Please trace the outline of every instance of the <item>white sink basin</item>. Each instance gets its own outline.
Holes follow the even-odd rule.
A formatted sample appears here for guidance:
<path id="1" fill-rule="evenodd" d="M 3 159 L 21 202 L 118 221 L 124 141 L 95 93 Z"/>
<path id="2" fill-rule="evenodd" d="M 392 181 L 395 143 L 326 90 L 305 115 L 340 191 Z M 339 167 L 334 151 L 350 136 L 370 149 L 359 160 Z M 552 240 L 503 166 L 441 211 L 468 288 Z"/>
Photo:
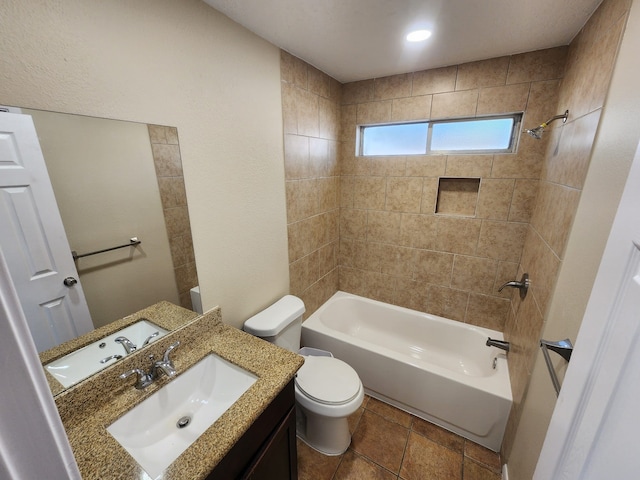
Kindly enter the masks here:
<path id="1" fill-rule="evenodd" d="M 127 327 L 52 362 L 48 363 L 45 367 L 64 387 L 69 387 L 114 363 L 118 358 L 113 358 L 102 364 L 101 360 L 106 359 L 115 355 L 126 356 L 126 352 L 123 346 L 115 342 L 116 337 L 125 336 L 139 348 L 143 345 L 144 341 L 156 332 L 159 333 L 150 342 L 155 341 L 169 332 L 146 320 L 141 320 Z"/>
<path id="2" fill-rule="evenodd" d="M 151 479 L 155 479 L 236 401 L 257 380 L 256 376 L 211 353 L 185 372 L 127 413 L 106 429 L 120 443 L 147 473 Z M 180 428 L 179 423 L 186 423 L 188 419 L 189 424 Z"/>

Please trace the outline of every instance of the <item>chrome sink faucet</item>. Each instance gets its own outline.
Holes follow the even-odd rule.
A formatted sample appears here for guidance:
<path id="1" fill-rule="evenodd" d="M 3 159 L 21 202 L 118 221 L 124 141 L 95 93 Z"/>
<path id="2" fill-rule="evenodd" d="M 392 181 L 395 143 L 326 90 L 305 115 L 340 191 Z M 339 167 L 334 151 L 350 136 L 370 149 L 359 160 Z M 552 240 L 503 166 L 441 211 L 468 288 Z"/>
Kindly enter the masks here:
<path id="1" fill-rule="evenodd" d="M 126 337 L 122 336 L 118 336 L 114 341 L 122 345 L 127 355 L 133 352 L 137 349 L 137 346 Z"/>
<path id="2" fill-rule="evenodd" d="M 175 376 L 176 372 L 174 365 L 170 357 L 171 352 L 181 344 L 178 340 L 175 343 L 169 346 L 165 352 L 162 360 L 154 361 L 154 356 L 150 354 L 151 365 L 150 370 L 148 373 L 138 368 L 130 370 L 121 374 L 119 377 L 125 379 L 132 375 L 136 375 L 136 381 L 135 388 L 140 390 L 145 388 L 156 381 L 163 373 L 169 377 Z"/>

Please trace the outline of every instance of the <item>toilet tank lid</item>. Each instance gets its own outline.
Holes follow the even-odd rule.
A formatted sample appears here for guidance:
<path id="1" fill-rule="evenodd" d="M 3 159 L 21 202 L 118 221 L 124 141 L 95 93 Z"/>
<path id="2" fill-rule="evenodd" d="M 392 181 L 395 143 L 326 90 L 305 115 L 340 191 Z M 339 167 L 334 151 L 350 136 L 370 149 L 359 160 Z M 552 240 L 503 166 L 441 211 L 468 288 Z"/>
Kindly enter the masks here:
<path id="1" fill-rule="evenodd" d="M 275 303 L 248 319 L 244 324 L 244 330 L 248 333 L 261 337 L 269 337 L 277 335 L 289 325 L 293 321 L 302 315 L 305 311 L 305 307 L 303 301 L 298 297 L 291 295 L 286 295 Z"/>

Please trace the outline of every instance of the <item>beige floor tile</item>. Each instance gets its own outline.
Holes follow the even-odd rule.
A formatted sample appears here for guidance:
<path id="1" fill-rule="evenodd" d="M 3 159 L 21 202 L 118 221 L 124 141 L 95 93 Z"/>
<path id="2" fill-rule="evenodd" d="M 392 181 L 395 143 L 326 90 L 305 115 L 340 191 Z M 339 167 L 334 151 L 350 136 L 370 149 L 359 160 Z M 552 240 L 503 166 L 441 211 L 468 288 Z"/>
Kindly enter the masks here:
<path id="1" fill-rule="evenodd" d="M 316 451 L 297 438 L 297 450 L 298 480 L 331 480 L 341 460 L 342 456 L 326 456 Z"/>
<path id="2" fill-rule="evenodd" d="M 407 428 L 411 426 L 412 415 L 374 398 L 371 398 L 368 403 L 366 409 L 372 411 L 389 420 L 399 424 Z"/>
<path id="3" fill-rule="evenodd" d="M 465 458 L 463 464 L 463 480 L 501 480 L 501 475 L 492 471 L 489 469 L 482 466 L 469 458 Z"/>
<path id="4" fill-rule="evenodd" d="M 497 473 L 501 472 L 501 462 L 499 454 L 473 442 L 467 440 L 465 442 L 464 453 L 465 457 L 471 458 L 488 468 Z"/>
<path id="5" fill-rule="evenodd" d="M 438 426 L 417 417 L 414 417 L 411 429 L 415 432 L 426 437 L 431 440 L 458 453 L 463 453 L 464 449 L 464 438 L 446 430 Z"/>
<path id="6" fill-rule="evenodd" d="M 370 411 L 365 409 L 358 426 L 352 438 L 352 447 L 354 451 L 364 456 L 394 473 L 398 474 L 402 460 L 409 430 Z"/>
<path id="7" fill-rule="evenodd" d="M 349 449 L 344 455 L 343 459 L 339 466 L 333 480 L 395 480 L 397 476 L 369 460 L 355 453 Z"/>
<path id="8" fill-rule="evenodd" d="M 411 432 L 400 472 L 400 478 L 407 480 L 462 480 L 462 468 L 463 456 L 418 434 Z"/>

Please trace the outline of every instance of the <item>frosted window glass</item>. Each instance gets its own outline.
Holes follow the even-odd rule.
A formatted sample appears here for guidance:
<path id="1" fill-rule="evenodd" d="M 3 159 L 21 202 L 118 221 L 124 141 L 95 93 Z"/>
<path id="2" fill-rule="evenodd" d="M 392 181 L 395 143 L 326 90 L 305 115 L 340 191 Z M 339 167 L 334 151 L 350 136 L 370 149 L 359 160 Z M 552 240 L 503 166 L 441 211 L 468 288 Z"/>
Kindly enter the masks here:
<path id="1" fill-rule="evenodd" d="M 432 128 L 431 151 L 450 151 L 505 150 L 510 147 L 514 118 L 500 118 L 498 119 L 487 119 L 472 121 L 464 121 L 433 123 Z"/>
<path id="2" fill-rule="evenodd" d="M 428 123 L 413 123 L 411 124 L 385 125 L 366 127 L 362 130 L 363 137 L 362 142 L 362 154 L 366 156 L 383 155 L 402 155 L 425 154 L 427 137 Z"/>

